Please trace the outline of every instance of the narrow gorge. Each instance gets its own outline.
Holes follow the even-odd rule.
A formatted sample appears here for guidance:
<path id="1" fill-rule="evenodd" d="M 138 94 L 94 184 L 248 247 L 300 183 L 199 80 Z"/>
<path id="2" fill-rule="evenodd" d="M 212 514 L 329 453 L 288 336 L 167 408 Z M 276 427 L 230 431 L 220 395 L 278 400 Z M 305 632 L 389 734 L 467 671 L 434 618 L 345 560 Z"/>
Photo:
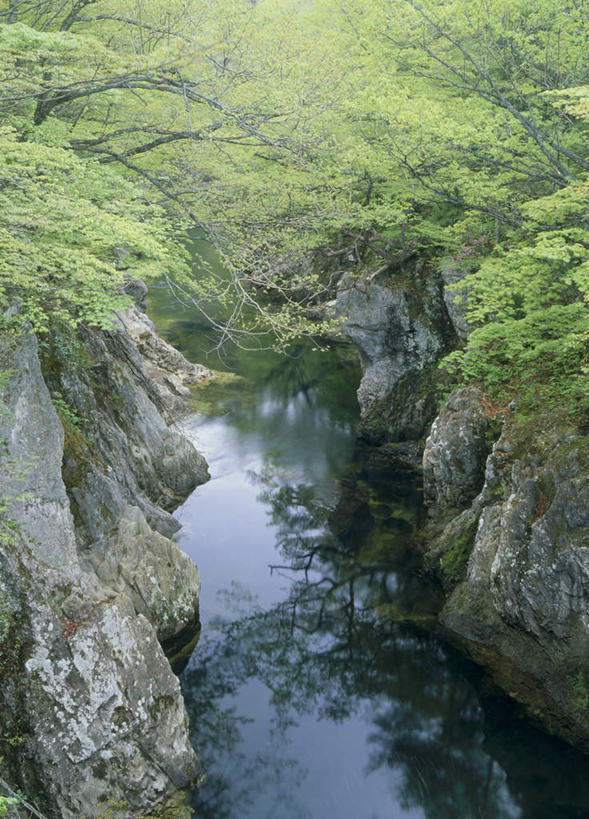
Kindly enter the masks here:
<path id="1" fill-rule="evenodd" d="M 582 819 L 589 814 L 589 141 L 588 4 L 577 0 L 0 0 L 0 816 L 17 819 Z"/>
<path id="2" fill-rule="evenodd" d="M 38 344 L 30 334 L 3 349 L 3 367 L 13 373 L 3 392 L 4 494 L 14 529 L 3 529 L 3 649 L 12 659 L 4 681 L 2 722 L 13 783 L 35 795 L 50 816 L 214 815 L 243 816 L 358 815 L 361 802 L 342 803 L 343 776 L 357 778 L 358 799 L 396 813 L 431 801 L 435 817 L 449 793 L 439 785 L 447 741 L 465 764 L 449 791 L 454 806 L 493 817 L 521 814 L 520 791 L 532 806 L 535 743 L 554 772 L 542 797 L 560 817 L 550 782 L 565 775 L 574 809 L 583 812 L 586 762 L 522 724 L 518 765 L 508 755 L 507 722 L 522 719 L 493 687 L 497 685 L 525 707 L 533 721 L 584 750 L 586 746 L 584 593 L 587 467 L 579 437 L 569 430 L 534 432 L 515 422 L 509 408 L 498 414 L 475 388 L 458 390 L 437 411 L 443 386 L 435 363 L 460 337 L 444 298 L 443 280 L 413 264 L 404 274 L 426 297 L 385 277 L 368 285 L 348 272 L 342 276 L 336 303 L 344 336 L 323 353 L 303 344 L 285 357 L 271 351 L 227 349 L 216 373 L 187 359 L 207 359 L 209 329 L 198 314 L 158 288 L 150 296 L 150 309 L 162 331 L 188 358 L 158 336 L 146 313 L 146 288 L 138 281 L 127 285 L 137 303 L 119 315 L 116 329 Z M 402 743 L 414 742 L 416 759 L 425 758 L 425 745 L 399 718 L 405 708 L 415 715 L 435 761 L 421 794 Z M 375 763 L 370 730 L 392 706 L 390 725 L 378 740 L 396 745 L 391 761 Z M 330 757 L 336 766 L 317 783 L 301 763 L 308 741 L 317 749 L 306 762 L 321 772 Z M 476 794 L 478 771 L 488 762 L 495 796 Z M 348 745 L 374 761 L 362 776 L 345 752 Z M 205 572 L 205 633 L 200 642 L 200 575 L 192 560 Z M 265 755 L 280 735 L 283 748 L 299 748 L 299 758 Z M 452 645 L 466 651 L 486 673 L 464 663 Z M 482 730 L 495 736 L 490 748 L 475 737 Z M 206 463 L 192 441 L 209 453 L 213 482 Z M 330 724 L 340 725 L 338 745 L 332 745 Z M 428 675 L 432 691 L 414 696 Z M 288 810 L 279 800 L 283 792 L 294 802 Z M 359 415 L 353 397 L 358 380 Z"/>

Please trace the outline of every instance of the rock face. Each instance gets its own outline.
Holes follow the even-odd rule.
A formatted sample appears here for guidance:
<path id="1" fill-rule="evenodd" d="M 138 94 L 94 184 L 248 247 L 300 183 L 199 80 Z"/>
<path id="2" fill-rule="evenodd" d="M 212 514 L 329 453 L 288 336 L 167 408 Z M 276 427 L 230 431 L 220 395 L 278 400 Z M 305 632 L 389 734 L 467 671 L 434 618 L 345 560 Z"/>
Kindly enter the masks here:
<path id="1" fill-rule="evenodd" d="M 461 508 L 481 490 L 485 462 L 488 452 L 486 435 L 490 425 L 481 394 L 476 388 L 465 388 L 457 391 L 451 396 L 432 425 L 430 434 L 426 441 L 423 458 L 424 495 L 426 503 L 433 504 L 438 508 L 448 507 Z"/>
<path id="2" fill-rule="evenodd" d="M 463 393 L 452 398 L 436 423 L 436 440 L 427 446 L 424 458 L 424 479 L 430 504 L 440 520 L 447 504 L 468 506 L 445 525 L 426 558 L 439 569 L 450 592 L 441 619 L 446 628 L 465 645 L 475 659 L 489 668 L 497 682 L 547 728 L 589 751 L 589 447 L 585 438 L 557 424 L 531 428 L 507 420 L 483 467 L 482 458 L 484 430 L 475 407 L 467 401 L 461 420 L 454 418 L 465 398 Z M 468 503 L 477 484 L 475 464 L 479 464 L 480 492 Z M 459 426 L 470 427 L 470 434 L 462 435 Z M 463 469 L 466 458 L 472 469 Z"/>
<path id="3" fill-rule="evenodd" d="M 351 274 L 344 276 L 339 286 L 336 308 L 338 316 L 343 319 L 343 331 L 360 349 L 364 373 L 358 393 L 361 412 L 361 432 L 371 443 L 421 438 L 433 417 L 437 404 L 435 381 L 430 371 L 442 354 L 448 349 L 453 337 L 453 330 L 444 305 L 443 286 L 440 278 L 416 264 L 411 272 L 407 271 L 401 285 L 383 277 L 369 282 L 355 279 Z"/>
<path id="4" fill-rule="evenodd" d="M 176 396 L 185 397 L 191 394 L 189 386 L 212 375 L 211 371 L 201 365 L 191 363 L 175 348 L 157 335 L 153 324 L 142 310 L 135 306 L 119 314 L 119 319 L 124 328 L 135 344 L 144 361 L 144 372 L 157 386 L 162 400 L 166 406 L 169 416 L 173 418 L 175 413 L 182 413 L 185 408 L 183 402 L 178 400 Z M 139 304 L 144 303 L 141 297 Z"/>
<path id="5" fill-rule="evenodd" d="M 459 267 L 453 259 L 444 259 L 441 266 L 441 274 L 444 285 L 444 302 L 457 337 L 463 342 L 468 337 L 469 327 L 466 317 L 466 313 L 468 297 L 468 288 L 458 285 L 470 271 Z"/>
<path id="6" fill-rule="evenodd" d="M 589 442 L 578 433 L 548 419 L 531 428 L 509 416 L 497 419 L 476 388 L 455 391 L 438 414 L 426 440 L 422 463 L 424 498 L 429 513 L 423 532 L 425 565 L 442 579 L 447 601 L 440 618 L 447 632 L 491 672 L 497 682 L 547 728 L 589 752 Z M 358 396 L 361 409 L 361 432 L 370 444 L 376 444 L 383 463 L 395 458 L 411 462 L 399 447 L 411 446 L 425 435 L 437 410 L 435 365 L 441 356 L 468 338 L 466 307 L 468 291 L 460 282 L 467 272 L 450 260 L 444 261 L 438 276 L 418 265 L 402 270 L 396 280 L 386 274 L 370 281 L 347 274 L 341 278 L 336 306 L 344 331 L 360 349 L 364 373 Z"/>
<path id="7" fill-rule="evenodd" d="M 101 539 L 114 527 L 129 504 L 139 506 L 151 527 L 169 537 L 179 527 L 168 511 L 175 508 L 197 485 L 208 478 L 206 463 L 188 440 L 163 418 L 171 407 L 185 406 L 184 402 L 169 391 L 162 396 L 163 387 L 153 382 L 146 372 L 151 365 L 139 352 L 132 338 L 126 331 L 123 317 L 118 329 L 100 333 L 86 333 L 77 350 L 64 349 L 60 340 L 55 341 L 44 357 L 44 374 L 52 393 L 60 395 L 68 410 L 64 417 L 65 441 L 63 476 L 72 502 L 78 540 L 85 545 Z M 80 358 L 86 361 L 86 366 L 80 366 Z"/>
<path id="8" fill-rule="evenodd" d="M 86 334 L 74 362 L 67 341 L 58 340 L 40 356 L 34 335 L 14 339 L 0 351 L 0 369 L 9 371 L 0 414 L 1 490 L 6 512 L 0 527 L 0 644 L 1 734 L 10 745 L 0 750 L 9 776 L 28 793 L 44 796 L 47 813 L 58 817 L 91 817 L 108 810 L 112 816 L 146 815 L 198 776 L 198 764 L 188 738 L 187 721 L 178 681 L 159 644 L 198 626 L 199 571 L 168 536 L 177 526 L 169 511 L 207 476 L 206 463 L 188 440 L 165 424 L 160 411 L 165 408 L 161 388 L 148 379 L 146 363 L 123 325 L 111 332 Z"/>

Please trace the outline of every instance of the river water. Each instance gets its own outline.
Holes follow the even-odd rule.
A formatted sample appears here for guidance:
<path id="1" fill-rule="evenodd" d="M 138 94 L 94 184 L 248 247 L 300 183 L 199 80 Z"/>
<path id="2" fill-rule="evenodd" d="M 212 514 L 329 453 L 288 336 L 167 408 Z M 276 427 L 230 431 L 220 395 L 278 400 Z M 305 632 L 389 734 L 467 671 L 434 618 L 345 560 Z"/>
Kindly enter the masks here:
<path id="1" fill-rule="evenodd" d="M 419 484 L 414 475 L 379 463 L 378 453 L 360 445 L 354 432 L 358 414 L 354 393 L 361 373 L 353 349 L 343 344 L 322 352 L 302 344 L 283 357 L 267 350 L 245 351 L 229 344 L 219 359 L 210 330 L 196 311 L 179 305 L 168 292 L 155 289 L 150 297 L 150 312 L 160 333 L 191 358 L 228 375 L 196 391 L 195 412 L 186 422 L 188 432 L 210 463 L 211 481 L 197 489 L 176 514 L 183 526 L 178 543 L 198 564 L 202 580 L 201 611 L 204 632 L 181 679 L 193 738 L 207 781 L 192 796 L 193 816 L 223 819 L 475 819 L 589 817 L 589 766 L 587 759 L 535 729 L 479 672 L 436 634 L 434 615 L 441 603 L 438 590 L 422 580 L 411 541 L 421 516 Z"/>

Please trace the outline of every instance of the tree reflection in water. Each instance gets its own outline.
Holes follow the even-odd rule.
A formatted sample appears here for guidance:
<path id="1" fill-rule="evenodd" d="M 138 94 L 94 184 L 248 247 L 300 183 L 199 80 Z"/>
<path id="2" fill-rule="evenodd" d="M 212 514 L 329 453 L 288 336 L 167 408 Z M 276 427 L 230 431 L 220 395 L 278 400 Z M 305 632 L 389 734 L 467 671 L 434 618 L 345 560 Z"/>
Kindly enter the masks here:
<path id="1" fill-rule="evenodd" d="M 490 724 L 482 706 L 478 673 L 439 640 L 433 624 L 440 602 L 437 591 L 420 577 L 411 538 L 420 512 L 417 491 L 398 471 L 372 473 L 357 462 L 342 481 L 340 501 L 334 509 L 313 486 L 291 482 L 272 464 L 255 477 L 277 530 L 281 560 L 273 569 L 291 578 L 289 597 L 269 610 L 261 610 L 237 584 L 226 592 L 230 620 L 217 621 L 205 636 L 182 681 L 195 732 L 194 740 L 209 778 L 192 803 L 198 816 L 222 819 L 240 816 L 266 792 L 275 803 L 266 815 L 280 817 L 310 816 L 296 800 L 305 779 L 304 761 L 288 758 L 288 728 L 307 715 L 337 723 L 361 712 L 373 727 L 365 774 L 388 768 L 402 773 L 397 800 L 402 809 L 420 808 L 428 819 L 532 817 L 579 817 L 588 815 L 587 768 L 573 753 L 575 765 L 567 765 L 568 750 L 519 723 L 516 711 L 491 691 L 484 703 L 496 714 Z M 249 727 L 235 708 L 236 697 L 249 693 L 268 697 L 271 703 L 274 744 L 266 756 L 251 759 L 242 740 Z M 543 749 L 541 762 L 552 771 L 543 789 L 538 791 L 534 770 L 522 759 L 534 759 L 534 747 Z"/>

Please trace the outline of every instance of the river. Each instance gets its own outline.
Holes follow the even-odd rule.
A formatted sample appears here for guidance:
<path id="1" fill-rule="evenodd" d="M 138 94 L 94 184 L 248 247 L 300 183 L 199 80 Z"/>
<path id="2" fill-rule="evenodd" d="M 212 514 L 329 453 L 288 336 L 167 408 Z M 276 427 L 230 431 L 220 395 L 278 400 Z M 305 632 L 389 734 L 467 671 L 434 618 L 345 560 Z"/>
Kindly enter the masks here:
<path id="1" fill-rule="evenodd" d="M 219 359 L 210 330 L 196 310 L 180 306 L 167 291 L 156 289 L 150 295 L 150 313 L 160 333 L 190 358 L 227 374 L 225 378 L 196 390 L 195 411 L 186 422 L 187 431 L 210 463 L 211 481 L 197 489 L 176 514 L 183 527 L 178 543 L 198 564 L 202 578 L 201 615 L 204 632 L 181 679 L 194 744 L 206 774 L 204 785 L 191 796 L 194 816 L 216 819 L 507 819 L 560 819 L 589 816 L 588 760 L 534 728 L 479 670 L 444 642 L 435 629 L 435 614 L 441 603 L 438 589 L 422 578 L 412 540 L 422 514 L 418 476 L 379 462 L 378 453 L 356 441 L 358 364 L 353 348 L 340 344 L 322 352 L 302 343 L 285 356 L 267 350 L 247 351 L 228 344 Z"/>

